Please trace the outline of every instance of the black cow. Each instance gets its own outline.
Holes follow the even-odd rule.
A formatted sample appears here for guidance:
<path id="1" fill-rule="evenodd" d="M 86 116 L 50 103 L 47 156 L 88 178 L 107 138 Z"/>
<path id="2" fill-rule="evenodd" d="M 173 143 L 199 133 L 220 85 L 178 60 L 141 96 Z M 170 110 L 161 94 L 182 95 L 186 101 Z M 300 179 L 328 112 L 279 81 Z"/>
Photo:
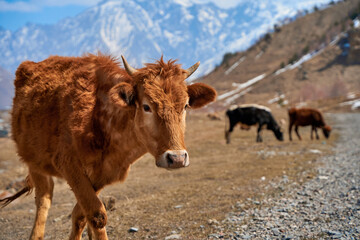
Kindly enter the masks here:
<path id="1" fill-rule="evenodd" d="M 229 128 L 226 128 L 225 132 L 225 136 L 227 143 L 230 143 L 230 135 L 236 125 L 240 123 L 243 126 L 240 128 L 244 129 L 243 125 L 251 126 L 252 125 L 258 124 L 257 136 L 256 141 L 258 142 L 262 142 L 262 138 L 260 134 L 262 127 L 266 124 L 268 130 L 272 130 L 279 141 L 283 141 L 283 134 L 281 131 L 279 126 L 271 114 L 271 110 L 266 107 L 260 105 L 252 104 L 248 104 L 246 105 L 234 106 L 227 110 L 226 115 L 229 120 Z"/>

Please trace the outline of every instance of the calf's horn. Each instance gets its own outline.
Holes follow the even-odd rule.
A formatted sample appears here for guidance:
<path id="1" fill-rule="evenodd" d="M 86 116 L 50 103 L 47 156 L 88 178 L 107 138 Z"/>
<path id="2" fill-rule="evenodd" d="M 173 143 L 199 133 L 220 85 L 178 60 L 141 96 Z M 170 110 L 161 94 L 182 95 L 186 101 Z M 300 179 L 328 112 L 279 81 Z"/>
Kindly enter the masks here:
<path id="1" fill-rule="evenodd" d="M 130 76 L 133 76 L 137 71 L 136 69 L 130 66 L 124 57 L 124 56 L 121 55 L 121 59 L 122 58 L 125 69 Z"/>
<path id="2" fill-rule="evenodd" d="M 185 76 L 185 79 L 189 77 L 196 71 L 200 64 L 200 61 L 196 63 L 192 66 L 186 70 L 187 72 Z"/>

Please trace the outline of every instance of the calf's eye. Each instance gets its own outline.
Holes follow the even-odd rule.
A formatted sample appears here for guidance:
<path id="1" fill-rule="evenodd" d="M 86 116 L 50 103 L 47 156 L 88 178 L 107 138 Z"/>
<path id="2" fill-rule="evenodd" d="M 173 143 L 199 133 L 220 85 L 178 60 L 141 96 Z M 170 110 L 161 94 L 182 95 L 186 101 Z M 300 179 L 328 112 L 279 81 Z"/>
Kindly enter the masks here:
<path id="1" fill-rule="evenodd" d="M 189 106 L 189 104 L 186 104 L 184 108 L 186 110 Z"/>
<path id="2" fill-rule="evenodd" d="M 150 109 L 149 105 L 145 104 L 143 106 L 144 111 L 147 112 L 151 112 L 151 107 Z"/>

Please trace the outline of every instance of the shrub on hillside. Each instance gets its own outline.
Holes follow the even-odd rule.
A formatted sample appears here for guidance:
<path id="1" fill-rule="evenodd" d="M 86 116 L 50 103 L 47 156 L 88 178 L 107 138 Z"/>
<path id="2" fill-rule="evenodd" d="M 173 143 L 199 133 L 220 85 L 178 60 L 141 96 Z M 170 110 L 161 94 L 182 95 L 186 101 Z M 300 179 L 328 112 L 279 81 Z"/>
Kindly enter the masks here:
<path id="1" fill-rule="evenodd" d="M 298 60 L 299 58 L 298 54 L 297 53 L 293 53 L 295 54 L 289 59 L 288 64 L 292 64 Z"/>
<path id="2" fill-rule="evenodd" d="M 223 57 L 223 59 L 221 63 L 222 66 L 223 64 L 227 66 L 228 66 L 229 62 L 230 59 L 236 55 L 236 53 L 225 53 Z"/>

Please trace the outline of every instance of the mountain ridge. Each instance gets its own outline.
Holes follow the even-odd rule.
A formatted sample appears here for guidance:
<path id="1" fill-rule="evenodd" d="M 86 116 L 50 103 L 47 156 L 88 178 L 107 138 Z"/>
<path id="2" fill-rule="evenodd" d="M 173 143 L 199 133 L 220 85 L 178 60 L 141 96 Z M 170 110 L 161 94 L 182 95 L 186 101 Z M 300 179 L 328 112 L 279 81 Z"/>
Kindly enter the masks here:
<path id="1" fill-rule="evenodd" d="M 215 86 L 219 93 L 218 102 L 212 105 L 213 109 L 221 110 L 232 104 L 239 104 L 250 102 L 271 106 L 274 102 L 269 100 L 282 97 L 281 102 L 287 101 L 289 105 L 304 104 L 308 101 L 322 100 L 325 107 L 327 100 L 337 97 L 346 98 L 347 95 L 360 95 L 360 84 L 356 79 L 360 73 L 358 52 L 359 44 L 360 29 L 355 27 L 353 19 L 357 20 L 360 13 L 360 0 L 349 0 L 335 4 L 329 8 L 306 15 L 266 35 L 246 51 L 225 55 L 222 64 L 210 73 L 202 77 L 201 81 Z"/>
<path id="2" fill-rule="evenodd" d="M 163 53 L 171 58 L 177 58 L 189 66 L 193 61 L 198 60 L 203 61 L 204 69 L 198 69 L 203 73 L 208 73 L 226 51 L 243 50 L 250 46 L 250 42 L 255 40 L 267 31 L 276 23 L 282 19 L 280 11 L 286 6 L 268 3 L 267 9 L 256 1 L 250 3 L 244 2 L 239 8 L 221 9 L 212 3 L 202 4 L 195 4 L 185 7 L 173 1 L 162 2 L 158 0 L 152 1 L 133 0 L 121 1 L 108 0 L 100 3 L 94 7 L 88 9 L 74 17 L 64 19 L 53 25 L 45 25 L 29 24 L 14 32 L 0 30 L 0 41 L 2 45 L 0 49 L 0 65 L 12 73 L 22 60 L 40 61 L 51 54 L 71 56 L 78 56 L 88 52 L 104 51 L 118 56 L 122 54 L 128 55 L 129 61 L 140 67 L 144 62 L 148 62 L 150 58 L 158 57 Z M 191 59 L 184 54 L 184 49 L 191 49 L 194 55 Z M 283 17 L 290 17 L 297 12 L 292 12 L 288 9 L 288 14 Z"/>
<path id="3" fill-rule="evenodd" d="M 94 53 L 99 51 L 116 56 L 124 55 L 132 66 L 137 68 L 142 67 L 144 63 L 153 61 L 163 55 L 165 59 L 178 59 L 185 68 L 192 65 L 197 61 L 201 61 L 200 68 L 195 73 L 190 81 L 204 74 L 210 73 L 221 60 L 225 53 L 245 49 L 267 32 L 272 29 L 273 25 L 286 18 L 291 18 L 299 14 L 298 10 L 284 1 L 261 3 L 260 1 L 244 2 L 236 8 L 222 9 L 211 3 L 205 4 L 180 5 L 175 1 L 166 1 L 156 0 L 152 1 L 134 0 L 120 1 L 108 0 L 100 3 L 94 7 L 88 9 L 74 17 L 64 19 L 53 25 L 45 25 L 29 24 L 14 32 L 6 30 L 0 30 L 0 66 L 13 74 L 18 65 L 25 60 L 40 61 L 51 55 L 74 56 L 80 56 L 87 52 Z"/>

